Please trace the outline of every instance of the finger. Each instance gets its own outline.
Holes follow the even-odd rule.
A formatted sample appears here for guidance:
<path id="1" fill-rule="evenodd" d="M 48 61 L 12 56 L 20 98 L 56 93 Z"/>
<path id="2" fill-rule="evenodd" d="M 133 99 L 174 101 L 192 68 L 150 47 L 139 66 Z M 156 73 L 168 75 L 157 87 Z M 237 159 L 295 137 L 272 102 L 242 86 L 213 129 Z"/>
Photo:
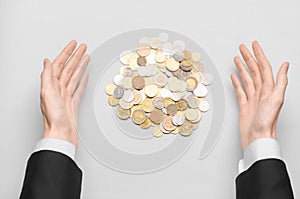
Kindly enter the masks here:
<path id="1" fill-rule="evenodd" d="M 79 63 L 83 56 L 86 51 L 87 47 L 86 44 L 81 44 L 77 49 L 75 52 L 64 67 L 61 72 L 59 79 L 62 84 L 62 85 L 67 86 L 74 71 L 79 67 Z"/>
<path id="2" fill-rule="evenodd" d="M 44 64 L 44 68 L 41 74 L 41 78 L 42 88 L 50 84 L 51 84 L 52 80 L 52 67 L 51 63 L 49 59 L 45 58 L 44 61 L 43 66 Z"/>
<path id="3" fill-rule="evenodd" d="M 252 44 L 253 49 L 255 57 L 256 57 L 258 64 L 261 69 L 262 76 L 263 86 L 272 87 L 274 86 L 274 80 L 272 72 L 272 70 L 271 66 L 262 49 L 257 41 L 254 41 Z"/>
<path id="4" fill-rule="evenodd" d="M 255 90 L 252 78 L 250 76 L 244 65 L 238 56 L 237 55 L 234 59 L 235 64 L 242 81 L 244 85 L 246 94 L 248 99 L 255 94 Z"/>
<path id="5" fill-rule="evenodd" d="M 89 55 L 85 55 L 82 59 L 79 64 L 79 66 L 74 72 L 71 78 L 67 87 L 68 91 L 73 95 L 75 90 L 79 83 L 82 76 L 86 70 L 88 63 L 90 59 L 90 57 Z"/>
<path id="6" fill-rule="evenodd" d="M 81 79 L 77 89 L 75 91 L 73 98 L 74 104 L 76 109 L 77 108 L 78 110 L 79 105 L 84 94 L 87 86 L 88 85 L 88 81 L 89 75 L 87 72 L 85 72 L 82 77 L 82 79 Z"/>
<path id="7" fill-rule="evenodd" d="M 277 74 L 276 83 L 275 87 L 274 92 L 278 94 L 276 95 L 279 96 L 283 99 L 286 89 L 288 83 L 288 79 L 287 74 L 289 68 L 289 64 L 288 62 L 284 62 L 281 66 Z"/>
<path id="8" fill-rule="evenodd" d="M 242 56 L 248 67 L 252 75 L 254 81 L 254 85 L 257 91 L 258 90 L 261 88 L 262 81 L 261 78 L 260 70 L 258 66 L 256 61 L 249 50 L 248 49 L 244 44 L 241 44 L 239 48 Z"/>
<path id="9" fill-rule="evenodd" d="M 247 101 L 247 97 L 238 78 L 237 77 L 233 72 L 231 75 L 231 79 L 236 95 L 238 99 L 239 106 L 242 107 Z"/>
<path id="10" fill-rule="evenodd" d="M 63 67 L 66 62 L 72 54 L 77 44 L 78 43 L 74 40 L 72 40 L 61 52 L 56 58 L 53 62 L 53 76 L 57 78 L 58 78 L 59 74 L 60 74 Z"/>

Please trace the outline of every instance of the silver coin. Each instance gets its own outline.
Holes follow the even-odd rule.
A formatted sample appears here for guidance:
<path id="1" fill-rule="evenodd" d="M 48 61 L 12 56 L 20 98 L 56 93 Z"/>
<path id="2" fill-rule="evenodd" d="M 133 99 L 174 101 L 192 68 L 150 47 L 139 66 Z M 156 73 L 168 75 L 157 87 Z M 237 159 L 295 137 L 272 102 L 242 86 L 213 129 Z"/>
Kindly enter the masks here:
<path id="1" fill-rule="evenodd" d="M 113 80 L 114 84 L 118 85 L 116 86 L 121 86 L 123 82 L 124 78 L 124 76 L 119 74 L 117 74 L 114 78 Z"/>
<path id="2" fill-rule="evenodd" d="M 163 42 L 167 42 L 169 40 L 169 36 L 168 33 L 164 32 L 163 32 L 158 35 L 160 36 L 158 36 L 162 43 Z"/>
<path id="3" fill-rule="evenodd" d="M 203 73 L 201 74 L 202 80 L 201 78 L 201 83 L 205 85 L 208 85 L 212 83 L 214 79 L 212 74 L 208 73 Z"/>
<path id="4" fill-rule="evenodd" d="M 181 40 L 175 40 L 173 43 L 173 47 L 174 49 L 183 50 L 185 49 L 185 42 Z"/>
<path id="5" fill-rule="evenodd" d="M 198 97 L 204 97 L 208 94 L 208 90 L 207 87 L 200 83 L 199 83 L 195 89 L 193 91 L 194 95 L 196 95 Z"/>
<path id="6" fill-rule="evenodd" d="M 182 125 L 184 123 L 185 119 L 185 117 L 180 115 L 176 115 L 172 117 L 172 123 L 177 126 Z"/>
<path id="7" fill-rule="evenodd" d="M 129 102 L 133 101 L 134 97 L 134 91 L 132 90 L 125 90 L 123 96 L 124 97 L 122 97 L 125 102 Z"/>
<path id="8" fill-rule="evenodd" d="M 199 106 L 199 109 L 203 112 L 205 112 L 209 110 L 209 105 L 208 101 L 205 100 L 200 102 L 198 108 Z"/>
<path id="9" fill-rule="evenodd" d="M 124 89 L 122 87 L 118 86 L 116 86 L 113 92 L 113 96 L 118 99 L 122 98 L 124 94 Z"/>
<path id="10" fill-rule="evenodd" d="M 184 58 L 184 53 L 181 51 L 176 51 L 173 56 L 175 60 L 179 62 L 183 60 Z"/>
<path id="11" fill-rule="evenodd" d="M 160 95 L 162 98 L 166 98 L 171 96 L 171 92 L 167 87 L 163 87 L 160 91 Z"/>
<path id="12" fill-rule="evenodd" d="M 192 94 L 193 95 L 189 95 L 186 99 L 188 103 L 188 105 L 192 108 L 198 108 L 199 102 L 198 96 L 197 98 L 196 96 Z"/>
<path id="13" fill-rule="evenodd" d="M 153 103 L 154 107 L 161 110 L 163 107 L 164 109 L 164 103 L 163 98 L 159 97 L 156 97 L 153 101 Z"/>
<path id="14" fill-rule="evenodd" d="M 180 92 L 171 92 L 170 96 L 173 101 L 179 101 L 182 97 L 182 93 Z"/>

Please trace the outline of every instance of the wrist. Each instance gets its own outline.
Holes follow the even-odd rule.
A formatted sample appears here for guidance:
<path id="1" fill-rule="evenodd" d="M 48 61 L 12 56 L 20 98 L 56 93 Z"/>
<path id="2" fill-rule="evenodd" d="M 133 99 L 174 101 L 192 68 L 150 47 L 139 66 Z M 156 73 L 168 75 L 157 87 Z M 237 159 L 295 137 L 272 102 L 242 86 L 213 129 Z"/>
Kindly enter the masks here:
<path id="1" fill-rule="evenodd" d="M 53 138 L 63 140 L 69 142 L 73 144 L 77 147 L 78 143 L 78 139 L 77 130 L 74 128 L 70 126 L 66 127 L 51 127 L 50 129 L 46 128 L 44 128 L 44 133 L 43 137 L 46 138 Z"/>
<path id="2" fill-rule="evenodd" d="M 243 152 L 250 144 L 259 139 L 265 138 L 269 138 L 276 139 L 275 134 L 270 131 L 251 131 L 245 134 L 241 133 L 241 140 Z"/>

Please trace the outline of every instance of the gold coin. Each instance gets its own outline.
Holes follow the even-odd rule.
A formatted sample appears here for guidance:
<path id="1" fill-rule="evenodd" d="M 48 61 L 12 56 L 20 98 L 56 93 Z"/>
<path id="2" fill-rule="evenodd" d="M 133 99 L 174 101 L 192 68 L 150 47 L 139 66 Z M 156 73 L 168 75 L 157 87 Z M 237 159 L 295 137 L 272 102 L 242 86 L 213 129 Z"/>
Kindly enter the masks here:
<path id="1" fill-rule="evenodd" d="M 108 102 L 110 106 L 114 106 L 118 105 L 119 101 L 119 99 L 118 99 L 113 96 L 109 96 L 108 101 Z"/>
<path id="2" fill-rule="evenodd" d="M 142 44 L 139 44 L 136 50 L 137 54 L 143 57 L 145 57 L 149 55 L 151 51 L 151 49 L 149 45 L 145 43 L 140 43 Z"/>
<path id="3" fill-rule="evenodd" d="M 134 111 L 139 109 L 142 110 L 142 106 L 139 104 L 137 105 L 135 105 L 130 108 L 131 112 L 130 118 L 131 117 L 132 117 Z"/>
<path id="4" fill-rule="evenodd" d="M 170 132 L 173 134 L 178 134 L 179 132 L 179 127 L 177 127 L 172 131 Z"/>
<path id="5" fill-rule="evenodd" d="M 157 137 L 161 137 L 163 134 L 163 132 L 161 131 L 159 126 L 155 126 L 154 128 L 153 126 L 152 132 L 153 136 L 159 138 Z"/>
<path id="6" fill-rule="evenodd" d="M 192 91 L 196 88 L 198 84 L 197 79 L 191 76 L 186 79 L 187 87 L 187 91 Z"/>
<path id="7" fill-rule="evenodd" d="M 188 67 L 192 66 L 192 61 L 190 60 L 183 60 L 181 63 L 181 65 L 185 66 L 183 67 Z"/>
<path id="8" fill-rule="evenodd" d="M 184 53 L 184 59 L 188 60 L 192 58 L 192 56 L 191 52 L 187 50 L 183 50 L 182 52 Z"/>
<path id="9" fill-rule="evenodd" d="M 175 102 L 170 98 L 168 97 L 163 99 L 165 109 L 168 105 L 172 104 L 175 104 Z"/>
<path id="10" fill-rule="evenodd" d="M 178 70 L 179 68 L 179 62 L 178 62 L 173 58 L 172 58 L 168 60 L 166 64 L 166 66 L 168 70 L 173 72 Z"/>
<path id="11" fill-rule="evenodd" d="M 193 130 L 193 126 L 192 123 L 188 122 L 190 121 L 186 121 L 182 124 L 184 125 L 179 126 L 179 133 L 184 136 L 188 136 L 192 134 Z"/>
<path id="12" fill-rule="evenodd" d="M 177 103 L 176 101 L 176 105 L 179 111 L 183 111 L 187 109 L 188 108 L 188 104 L 186 100 L 184 99 L 180 99 Z"/>
<path id="13" fill-rule="evenodd" d="M 117 109 L 117 115 L 120 119 L 125 120 L 129 118 L 130 116 L 130 110 L 128 109 L 123 109 L 123 108 L 119 106 Z"/>
<path id="14" fill-rule="evenodd" d="M 153 84 L 149 84 L 145 86 L 145 93 L 148 97 L 152 97 L 156 96 L 159 90 L 157 86 Z"/>
<path id="15" fill-rule="evenodd" d="M 142 90 L 140 89 L 144 88 L 145 82 L 144 78 L 140 76 L 135 76 L 132 80 L 133 87 L 138 90 Z"/>
<path id="16" fill-rule="evenodd" d="M 163 120 L 162 124 L 163 122 L 163 125 L 164 129 L 165 129 L 170 132 L 171 131 L 175 130 L 177 128 L 175 127 L 177 126 L 173 125 L 172 120 L 172 116 L 168 116 Z"/>
<path id="17" fill-rule="evenodd" d="M 151 126 L 151 122 L 149 118 L 147 116 L 145 120 L 142 124 L 139 125 L 139 126 L 144 129 L 146 129 L 150 127 Z"/>
<path id="18" fill-rule="evenodd" d="M 177 104 L 170 104 L 165 108 L 167 109 L 167 113 L 172 116 L 173 116 L 177 113 L 178 109 L 176 105 Z"/>
<path id="19" fill-rule="evenodd" d="M 194 62 L 193 63 L 193 67 L 199 72 L 203 72 L 204 70 L 204 68 L 201 62 L 197 61 L 196 61 Z"/>
<path id="20" fill-rule="evenodd" d="M 182 116 L 185 117 L 184 112 L 182 111 L 176 111 L 178 112 L 174 115 L 178 116 Z"/>
<path id="21" fill-rule="evenodd" d="M 138 109 L 134 111 L 132 115 L 132 121 L 137 124 L 139 125 L 140 124 L 144 123 L 146 119 L 146 115 L 144 111 L 140 109 Z"/>
<path id="22" fill-rule="evenodd" d="M 137 64 L 140 66 L 145 66 L 147 62 L 146 58 L 144 57 L 138 57 L 137 60 Z"/>
<path id="23" fill-rule="evenodd" d="M 108 84 L 105 89 L 106 94 L 111 95 L 113 95 L 114 90 L 116 87 L 116 85 L 114 84 Z"/>
<path id="24" fill-rule="evenodd" d="M 159 63 L 161 63 L 165 61 L 166 57 L 164 54 L 165 53 L 159 52 L 157 52 L 155 56 L 155 61 Z"/>
<path id="25" fill-rule="evenodd" d="M 141 104 L 143 109 L 145 112 L 150 112 L 154 110 L 153 99 L 147 98 L 145 98 L 144 101 L 143 100 Z"/>
<path id="26" fill-rule="evenodd" d="M 142 98 L 142 96 L 140 92 L 136 90 L 135 89 L 134 94 L 133 104 L 139 104 L 141 102 Z"/>
<path id="27" fill-rule="evenodd" d="M 200 53 L 198 52 L 193 52 L 191 58 L 193 61 L 199 61 L 201 57 Z"/>
<path id="28" fill-rule="evenodd" d="M 158 109 L 154 109 L 151 113 L 150 111 L 150 119 L 153 123 L 158 124 L 162 121 L 163 117 L 163 113 L 159 110 Z"/>

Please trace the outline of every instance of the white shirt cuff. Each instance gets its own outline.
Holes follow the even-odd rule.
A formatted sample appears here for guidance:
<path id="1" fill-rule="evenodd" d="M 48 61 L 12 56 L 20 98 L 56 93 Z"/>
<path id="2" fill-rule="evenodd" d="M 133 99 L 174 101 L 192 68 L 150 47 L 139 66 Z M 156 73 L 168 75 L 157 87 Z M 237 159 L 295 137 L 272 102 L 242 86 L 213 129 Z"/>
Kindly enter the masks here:
<path id="1" fill-rule="evenodd" d="M 239 173 L 241 173 L 246 170 L 257 161 L 265 159 L 275 158 L 276 159 L 282 159 L 279 144 L 277 140 L 270 138 L 262 138 L 256 140 L 250 144 L 248 145 L 243 154 L 243 158 L 239 162 Z"/>
<path id="2" fill-rule="evenodd" d="M 72 159 L 74 160 L 76 147 L 71 143 L 60 139 L 52 138 L 44 138 L 40 140 L 36 145 L 33 152 L 35 152 L 43 150 L 49 150 L 59 152 L 66 155 Z"/>

